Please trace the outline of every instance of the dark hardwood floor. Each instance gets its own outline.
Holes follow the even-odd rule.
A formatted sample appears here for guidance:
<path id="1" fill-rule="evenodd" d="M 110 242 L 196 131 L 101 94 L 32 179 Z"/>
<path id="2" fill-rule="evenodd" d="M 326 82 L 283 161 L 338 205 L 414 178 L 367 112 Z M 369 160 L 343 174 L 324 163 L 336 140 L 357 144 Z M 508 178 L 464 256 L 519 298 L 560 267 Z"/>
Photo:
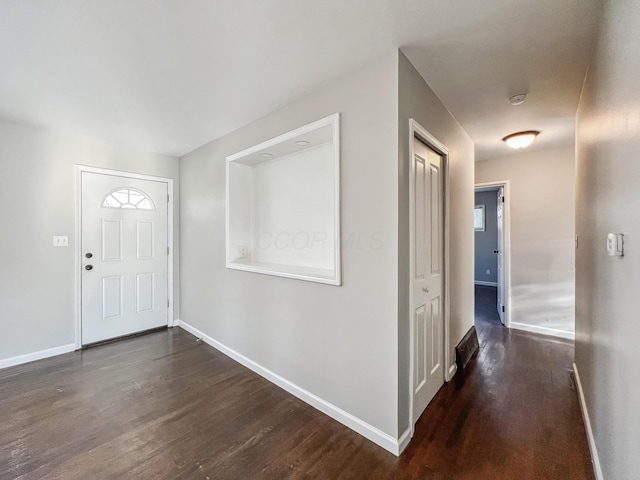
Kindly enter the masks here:
<path id="1" fill-rule="evenodd" d="M 0 371 L 0 479 L 7 479 L 248 479 L 518 479 L 592 479 L 586 438 L 575 393 L 569 386 L 572 344 L 525 333 L 508 332 L 497 324 L 479 321 L 480 352 L 465 373 L 443 387 L 418 423 L 414 439 L 401 457 L 397 458 L 177 328 L 127 340 Z"/>

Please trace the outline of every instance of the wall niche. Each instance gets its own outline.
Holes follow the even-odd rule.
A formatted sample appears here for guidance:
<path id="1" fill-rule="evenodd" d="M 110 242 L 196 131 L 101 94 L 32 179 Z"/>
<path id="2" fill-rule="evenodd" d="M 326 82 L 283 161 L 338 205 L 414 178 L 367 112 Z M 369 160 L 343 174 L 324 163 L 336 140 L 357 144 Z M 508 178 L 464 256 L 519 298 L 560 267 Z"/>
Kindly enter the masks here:
<path id="1" fill-rule="evenodd" d="M 339 113 L 328 117 L 296 129 L 227 157 L 226 180 L 226 254 L 227 268 L 341 286 L 340 241 L 340 168 Z"/>

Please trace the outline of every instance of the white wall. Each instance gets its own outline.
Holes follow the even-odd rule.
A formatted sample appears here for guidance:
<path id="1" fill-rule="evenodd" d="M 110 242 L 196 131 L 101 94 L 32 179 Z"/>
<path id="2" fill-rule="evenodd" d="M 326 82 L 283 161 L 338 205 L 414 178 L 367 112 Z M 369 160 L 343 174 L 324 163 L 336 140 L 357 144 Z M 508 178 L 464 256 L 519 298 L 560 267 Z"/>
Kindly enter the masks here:
<path id="1" fill-rule="evenodd" d="M 181 196 L 181 320 L 293 383 L 393 437 L 397 438 L 397 129 L 397 55 L 390 55 L 264 117 L 183 157 L 180 162 Z M 343 251 L 343 287 L 225 269 L 225 157 L 281 134 L 337 112 L 341 113 L 341 163 L 342 199 L 341 212 Z"/>
<path id="2" fill-rule="evenodd" d="M 277 264 L 309 266 L 319 268 L 334 270 L 334 202 L 334 169 L 334 151 L 333 144 L 327 144 L 263 163 L 254 168 L 253 183 L 253 223 L 252 260 Z"/>
<path id="3" fill-rule="evenodd" d="M 450 244 L 447 246 L 450 250 L 451 318 L 450 343 L 449 347 L 451 363 L 455 362 L 454 348 L 468 330 L 474 325 L 474 288 L 473 281 L 474 259 L 474 238 L 473 219 L 474 197 L 474 154 L 472 141 L 436 96 L 406 57 L 400 52 L 398 62 L 398 158 L 398 324 L 398 421 L 400 434 L 409 427 L 409 333 L 411 313 L 409 302 L 409 172 L 410 165 L 409 150 L 409 119 L 413 118 L 450 150 Z"/>
<path id="4" fill-rule="evenodd" d="M 604 478 L 614 480 L 634 480 L 640 478 L 640 411 L 637 406 L 640 395 L 640 378 L 637 368 L 640 327 L 638 301 L 640 282 L 640 92 L 637 85 L 640 74 L 640 3 L 636 1 L 614 0 L 606 2 L 597 49 L 586 80 L 578 111 L 576 217 L 579 246 L 576 259 L 576 363 L 582 384 Z M 607 232 L 624 233 L 626 256 L 616 258 L 607 256 L 605 245 Z"/>
<path id="5" fill-rule="evenodd" d="M 14 357 L 73 344 L 75 340 L 74 320 L 75 176 L 74 164 L 81 164 L 155 175 L 179 179 L 179 166 L 176 158 L 147 153 L 124 147 L 97 142 L 10 122 L 0 121 L 0 271 L 0 362 Z M 52 235 L 68 235 L 70 246 L 53 248 Z M 179 229 L 176 215 L 174 243 L 176 247 L 174 269 L 178 272 Z M 174 309 L 178 313 L 179 285 L 176 277 L 174 288 Z M 174 182 L 176 214 L 179 207 L 178 196 L 178 182 Z"/>
<path id="6" fill-rule="evenodd" d="M 511 317 L 512 327 L 530 329 L 543 333 L 568 337 L 573 336 L 575 320 L 575 255 L 574 230 L 575 153 L 573 147 L 536 151 L 524 151 L 499 158 L 475 162 L 475 182 L 480 183 L 510 180 L 510 198 L 505 199 L 510 205 L 511 289 Z"/>
<path id="7" fill-rule="evenodd" d="M 326 143 L 252 165 L 235 162 L 229 162 L 229 254 L 231 262 L 239 258 L 241 262 L 262 262 L 277 265 L 305 267 L 335 271 L 335 161 L 333 144 Z M 246 258 L 239 257 L 238 246 L 245 246 L 250 249 Z"/>

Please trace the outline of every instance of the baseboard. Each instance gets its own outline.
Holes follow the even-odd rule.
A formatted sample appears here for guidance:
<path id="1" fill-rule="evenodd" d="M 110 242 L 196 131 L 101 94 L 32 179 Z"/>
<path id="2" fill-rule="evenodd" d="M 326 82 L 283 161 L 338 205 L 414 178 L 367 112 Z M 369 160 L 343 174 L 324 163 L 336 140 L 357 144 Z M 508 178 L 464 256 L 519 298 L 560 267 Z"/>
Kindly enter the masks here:
<path id="1" fill-rule="evenodd" d="M 223 344 L 183 321 L 178 320 L 177 325 L 219 351 L 243 365 L 276 385 L 346 426 L 395 455 L 399 455 L 401 451 L 401 440 L 408 442 L 410 440 L 397 439 L 323 399 L 284 378 Z"/>
<path id="2" fill-rule="evenodd" d="M 496 287 L 498 286 L 497 282 L 479 281 L 474 281 L 475 285 L 487 286 Z"/>
<path id="3" fill-rule="evenodd" d="M 411 427 L 408 427 L 398 440 L 398 453 L 395 454 L 398 455 L 404 451 L 404 450 L 408 445 L 411 439 Z"/>
<path id="4" fill-rule="evenodd" d="M 575 336 L 574 332 L 571 332 L 544 327 L 520 323 L 515 322 L 511 321 L 509 325 L 511 329 L 512 328 L 541 334 L 573 340 Z"/>
<path id="5" fill-rule="evenodd" d="M 59 355 L 75 351 L 76 350 L 75 343 L 61 346 L 22 355 L 12 357 L 4 359 L 0 359 L 0 369 L 6 368 L 31 362 L 34 361 Z"/>
<path id="6" fill-rule="evenodd" d="M 581 408 L 583 419 L 585 426 L 590 451 L 591 455 L 594 473 L 596 480 L 603 480 L 603 476 L 598 455 L 589 415 L 577 367 L 578 366 L 573 362 L 573 370 Z"/>
<path id="7" fill-rule="evenodd" d="M 451 381 L 455 375 L 457 371 L 457 367 L 456 362 L 449 367 L 449 368 L 447 376 L 447 382 Z"/>

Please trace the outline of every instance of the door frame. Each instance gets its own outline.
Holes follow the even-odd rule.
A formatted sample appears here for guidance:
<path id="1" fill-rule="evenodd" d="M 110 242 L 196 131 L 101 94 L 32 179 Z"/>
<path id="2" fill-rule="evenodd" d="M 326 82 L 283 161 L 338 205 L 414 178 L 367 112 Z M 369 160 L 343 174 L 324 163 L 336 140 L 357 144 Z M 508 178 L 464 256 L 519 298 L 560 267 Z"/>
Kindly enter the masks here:
<path id="1" fill-rule="evenodd" d="M 502 286 L 505 292 L 505 299 L 504 326 L 511 329 L 511 258 L 510 235 L 511 231 L 510 224 L 510 184 L 509 180 L 500 180 L 501 181 L 475 183 L 474 187 L 474 194 L 479 191 L 483 191 L 483 189 L 492 190 L 498 188 L 503 187 L 503 195 L 505 199 L 503 207 L 503 241 L 504 277 L 504 285 Z"/>
<path id="2" fill-rule="evenodd" d="M 174 203 L 174 181 L 170 178 L 124 171 L 75 164 L 75 257 L 74 261 L 75 277 L 75 350 L 82 349 L 82 259 L 82 247 L 81 243 L 82 233 L 82 172 L 122 177 L 128 179 L 150 180 L 167 184 L 168 195 L 167 230 L 169 252 L 167 258 L 168 263 L 167 276 L 168 287 L 167 292 L 168 299 L 167 320 L 167 327 L 174 327 Z"/>
<path id="3" fill-rule="evenodd" d="M 409 118 L 409 158 L 412 163 L 415 155 L 414 140 L 417 139 L 442 156 L 443 162 L 443 200 L 444 204 L 443 213 L 443 258 L 444 262 L 443 277 L 443 300 L 442 305 L 443 313 L 442 317 L 443 327 L 443 367 L 444 383 L 450 382 L 457 370 L 455 363 L 450 364 L 451 355 L 450 340 L 450 243 L 450 182 L 449 149 L 432 135 L 414 119 Z M 414 229 L 415 201 L 415 173 L 412 165 L 409 169 L 409 215 L 410 259 L 409 276 L 409 299 L 411 310 L 413 303 L 414 272 L 415 266 L 413 260 L 415 253 Z M 415 337 L 413 317 L 413 312 L 409 315 L 410 329 L 410 338 L 409 353 L 410 357 L 409 374 L 409 423 L 411 430 L 411 437 L 413 437 L 415 426 L 413 421 L 414 405 L 413 379 L 415 370 L 414 357 L 414 343 Z"/>

